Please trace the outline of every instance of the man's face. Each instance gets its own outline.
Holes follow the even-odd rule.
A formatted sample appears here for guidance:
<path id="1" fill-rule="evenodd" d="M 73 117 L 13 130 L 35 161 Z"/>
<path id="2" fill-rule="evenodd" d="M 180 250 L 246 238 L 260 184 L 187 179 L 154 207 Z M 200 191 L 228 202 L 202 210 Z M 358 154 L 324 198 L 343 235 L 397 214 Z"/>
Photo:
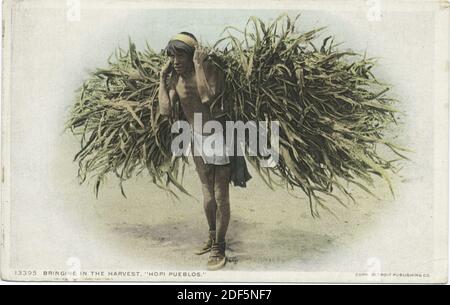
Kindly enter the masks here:
<path id="1" fill-rule="evenodd" d="M 192 68 L 192 56 L 184 52 L 177 52 L 179 53 L 175 53 L 175 55 L 170 56 L 174 65 L 175 70 L 178 74 L 182 74 L 188 71 Z"/>

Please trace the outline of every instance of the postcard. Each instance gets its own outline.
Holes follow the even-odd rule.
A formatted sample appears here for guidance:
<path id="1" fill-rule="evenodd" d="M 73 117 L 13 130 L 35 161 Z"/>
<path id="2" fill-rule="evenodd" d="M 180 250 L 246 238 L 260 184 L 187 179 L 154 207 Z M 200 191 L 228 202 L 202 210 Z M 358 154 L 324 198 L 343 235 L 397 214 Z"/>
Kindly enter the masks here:
<path id="1" fill-rule="evenodd" d="M 1 278 L 10 281 L 92 281 L 268 283 L 446 283 L 448 271 L 448 177 L 449 1 L 340 0 L 300 1 L 286 0 L 264 1 L 10 0 L 3 3 L 1 137 Z"/>

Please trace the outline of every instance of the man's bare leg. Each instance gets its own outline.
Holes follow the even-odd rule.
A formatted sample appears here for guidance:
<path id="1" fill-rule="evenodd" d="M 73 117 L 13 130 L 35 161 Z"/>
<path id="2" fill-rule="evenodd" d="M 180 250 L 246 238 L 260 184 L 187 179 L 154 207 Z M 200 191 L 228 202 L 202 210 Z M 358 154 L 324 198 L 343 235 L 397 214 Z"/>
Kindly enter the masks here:
<path id="1" fill-rule="evenodd" d="M 209 244 L 211 249 L 208 265 L 208 270 L 217 270 L 223 267 L 226 263 L 225 250 L 225 238 L 230 218 L 229 186 L 231 171 L 231 165 L 213 165 L 205 164 L 201 157 L 194 156 L 194 160 L 197 172 L 200 178 L 202 185 L 204 208 L 210 230 L 210 232 L 215 230 L 215 236 L 211 238 L 207 243 L 197 254 L 202 254 L 208 252 Z"/>
<path id="2" fill-rule="evenodd" d="M 202 158 L 198 156 L 194 156 L 194 161 L 198 175 L 200 179 L 202 185 L 203 205 L 209 228 L 209 234 L 208 239 L 202 247 L 196 250 L 195 254 L 200 255 L 210 252 L 212 245 L 215 241 L 216 235 L 216 213 L 217 207 L 214 194 L 214 166 L 212 165 L 205 164 Z"/>
<path id="3" fill-rule="evenodd" d="M 202 158 L 194 155 L 194 160 L 197 172 L 201 181 L 202 185 L 203 205 L 208 224 L 211 231 L 216 231 L 216 213 L 217 207 L 215 199 L 214 190 L 214 165 L 205 164 Z"/>
<path id="4" fill-rule="evenodd" d="M 231 171 L 231 167 L 228 165 L 216 165 L 214 172 L 214 194 L 217 207 L 216 216 L 216 235 L 215 242 L 213 243 L 207 265 L 208 270 L 217 270 L 223 268 L 226 263 L 226 258 L 225 251 L 226 245 L 225 238 L 230 218 L 229 188 L 229 184 Z"/>
<path id="5" fill-rule="evenodd" d="M 220 243 L 225 242 L 225 238 L 228 226 L 230 219 L 230 211 L 229 190 L 229 186 L 231 171 L 230 165 L 216 165 L 214 175 L 214 192 L 215 200 L 217 208 L 216 215 L 216 241 Z"/>

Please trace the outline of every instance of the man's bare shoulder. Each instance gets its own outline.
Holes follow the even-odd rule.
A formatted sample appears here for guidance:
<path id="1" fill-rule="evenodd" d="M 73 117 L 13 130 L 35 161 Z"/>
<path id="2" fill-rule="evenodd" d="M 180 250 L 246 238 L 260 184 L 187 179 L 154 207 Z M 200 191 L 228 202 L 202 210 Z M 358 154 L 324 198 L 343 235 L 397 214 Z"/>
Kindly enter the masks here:
<path id="1" fill-rule="evenodd" d="M 211 59 L 207 59 L 204 63 L 205 74 L 209 75 L 213 76 L 211 75 L 217 76 L 223 74 L 223 73 L 222 69 L 219 68 L 216 63 L 214 63 Z"/>

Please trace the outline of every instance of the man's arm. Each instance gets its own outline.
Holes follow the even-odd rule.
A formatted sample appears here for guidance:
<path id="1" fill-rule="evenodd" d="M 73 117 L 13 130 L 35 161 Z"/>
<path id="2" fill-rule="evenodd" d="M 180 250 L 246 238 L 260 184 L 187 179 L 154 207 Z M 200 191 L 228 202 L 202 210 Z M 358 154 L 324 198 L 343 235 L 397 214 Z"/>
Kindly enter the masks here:
<path id="1" fill-rule="evenodd" d="M 170 116 L 171 114 L 172 103 L 176 96 L 176 92 L 172 85 L 172 81 L 171 79 L 168 86 L 166 82 L 170 68 L 171 63 L 169 62 L 163 67 L 160 78 L 159 93 L 158 97 L 159 101 L 159 106 L 160 106 L 159 110 L 162 115 L 166 116 Z"/>
<path id="2" fill-rule="evenodd" d="M 207 55 L 206 50 L 200 47 L 197 47 L 193 58 L 196 77 L 198 91 L 202 103 L 212 103 L 216 99 L 220 92 L 223 86 L 223 73 L 213 66 L 213 64 L 205 62 Z"/>
<path id="3" fill-rule="evenodd" d="M 165 79 L 161 77 L 160 81 L 159 90 L 159 110 L 161 114 L 162 115 L 166 116 L 170 116 L 171 112 L 171 104 Z"/>

